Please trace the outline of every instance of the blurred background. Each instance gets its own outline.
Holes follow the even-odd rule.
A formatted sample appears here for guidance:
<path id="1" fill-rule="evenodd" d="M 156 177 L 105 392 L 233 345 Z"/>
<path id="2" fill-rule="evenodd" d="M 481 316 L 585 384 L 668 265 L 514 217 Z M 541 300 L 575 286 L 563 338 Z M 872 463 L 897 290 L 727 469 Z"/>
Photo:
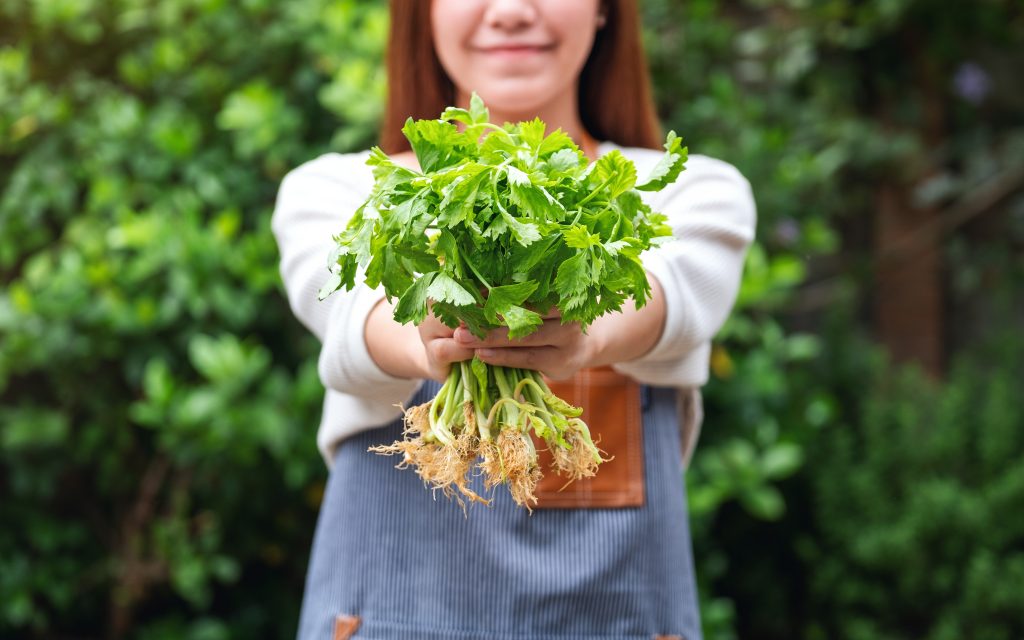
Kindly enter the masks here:
<path id="1" fill-rule="evenodd" d="M 736 311 L 715 342 L 703 437 L 687 478 L 706 637 L 710 639 L 1024 639 L 1024 217 L 1024 5 L 1018 0 L 643 0 L 647 45 L 663 124 L 684 134 L 690 150 L 734 163 L 753 183 L 761 218 Z M 0 638 L 293 638 L 311 540 L 326 472 L 313 444 L 322 395 L 316 372 L 317 343 L 292 317 L 282 292 L 269 220 L 280 180 L 289 169 L 324 152 L 358 150 L 373 144 L 382 105 L 386 4 L 376 0 L 1 0 L 0 5 Z"/>

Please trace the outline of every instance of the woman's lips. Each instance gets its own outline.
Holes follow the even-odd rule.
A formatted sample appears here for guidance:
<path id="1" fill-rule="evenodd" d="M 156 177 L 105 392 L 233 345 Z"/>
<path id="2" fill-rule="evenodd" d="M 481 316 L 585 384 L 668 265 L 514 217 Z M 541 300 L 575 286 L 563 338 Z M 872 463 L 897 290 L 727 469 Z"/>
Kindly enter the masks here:
<path id="1" fill-rule="evenodd" d="M 501 59 L 523 59 L 547 53 L 553 49 L 552 45 L 539 46 L 537 45 L 505 45 L 498 46 L 478 48 L 478 51 L 486 55 Z"/>

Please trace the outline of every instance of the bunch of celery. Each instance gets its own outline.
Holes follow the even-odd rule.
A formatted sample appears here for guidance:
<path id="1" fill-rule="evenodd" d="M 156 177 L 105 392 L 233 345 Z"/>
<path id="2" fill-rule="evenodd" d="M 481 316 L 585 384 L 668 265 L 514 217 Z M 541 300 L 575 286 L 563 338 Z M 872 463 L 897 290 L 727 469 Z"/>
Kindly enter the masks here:
<path id="1" fill-rule="evenodd" d="M 671 234 L 663 216 L 647 207 L 636 190 L 657 191 L 674 181 L 683 169 L 688 154 L 675 133 L 668 133 L 664 156 L 639 186 L 634 164 L 615 149 L 591 164 L 570 138 L 559 129 L 547 135 L 540 119 L 501 127 L 491 124 L 482 101 L 474 94 L 469 110 L 448 107 L 438 120 L 407 121 L 403 130 L 422 168 L 417 172 L 396 164 L 377 147 L 366 162 L 373 167 L 376 186 L 354 214 L 330 258 L 330 278 L 320 291 L 321 299 L 342 287 L 353 288 L 358 275 L 370 287 L 382 286 L 389 300 L 396 297 L 395 320 L 419 324 L 430 312 L 451 328 L 463 325 L 481 338 L 491 329 L 507 326 L 511 339 L 528 335 L 542 323 L 542 315 L 556 306 L 564 323 L 578 322 L 583 331 L 600 315 L 619 310 L 628 298 L 640 309 L 651 292 L 639 255 Z M 450 496 L 487 502 L 467 485 L 469 473 L 478 460 L 488 489 L 505 482 L 517 504 L 529 507 L 535 502 L 534 489 L 541 476 L 531 431 L 552 450 L 555 471 L 572 480 L 594 475 L 603 459 L 577 409 L 552 394 L 539 372 L 491 366 L 475 359 L 455 365 L 434 401 L 406 411 L 406 439 L 374 451 L 405 456 L 400 466 L 413 466 L 424 480 Z"/>

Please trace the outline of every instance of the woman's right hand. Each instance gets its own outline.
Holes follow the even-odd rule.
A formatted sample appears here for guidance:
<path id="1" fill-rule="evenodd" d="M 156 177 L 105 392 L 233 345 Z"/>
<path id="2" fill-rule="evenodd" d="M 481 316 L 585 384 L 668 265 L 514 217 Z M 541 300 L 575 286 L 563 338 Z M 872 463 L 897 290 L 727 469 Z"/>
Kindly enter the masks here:
<path id="1" fill-rule="evenodd" d="M 472 359 L 474 355 L 474 350 L 466 348 L 454 339 L 454 329 L 445 325 L 430 312 L 418 328 L 423 347 L 425 358 L 425 377 L 444 382 L 450 372 L 450 368 L 453 363 Z"/>
<path id="2" fill-rule="evenodd" d="M 393 376 L 403 378 L 426 378 L 442 381 L 446 379 L 452 363 L 471 359 L 475 352 L 462 346 L 453 339 L 454 330 L 446 326 L 430 313 L 419 326 L 398 324 L 393 318 L 394 306 L 383 298 L 372 310 L 367 318 L 364 337 L 370 356 L 383 371 Z"/>

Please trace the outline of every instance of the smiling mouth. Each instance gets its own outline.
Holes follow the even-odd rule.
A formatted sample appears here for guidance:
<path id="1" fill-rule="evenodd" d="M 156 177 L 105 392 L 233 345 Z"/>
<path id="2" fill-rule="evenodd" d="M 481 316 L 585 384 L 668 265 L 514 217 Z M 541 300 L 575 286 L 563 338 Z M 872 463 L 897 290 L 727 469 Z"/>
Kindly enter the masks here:
<path id="1" fill-rule="evenodd" d="M 550 51 L 554 49 L 554 45 L 509 45 L 505 46 L 478 48 L 477 51 L 487 54 L 508 55 L 542 53 Z"/>

